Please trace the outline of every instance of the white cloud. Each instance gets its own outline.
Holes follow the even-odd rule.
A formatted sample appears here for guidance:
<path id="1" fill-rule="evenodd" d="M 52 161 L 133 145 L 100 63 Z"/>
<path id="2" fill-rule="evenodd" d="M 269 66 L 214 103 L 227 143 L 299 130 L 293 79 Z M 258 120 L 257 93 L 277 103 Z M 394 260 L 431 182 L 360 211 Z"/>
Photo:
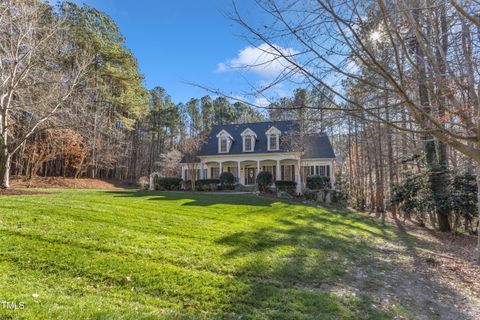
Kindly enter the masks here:
<path id="1" fill-rule="evenodd" d="M 257 47 L 248 46 L 239 51 L 236 57 L 224 62 L 218 63 L 216 71 L 219 72 L 235 71 L 233 70 L 243 69 L 254 72 L 264 77 L 275 77 L 282 73 L 287 68 L 292 68 L 292 65 L 285 59 L 282 56 L 292 57 L 299 53 L 299 52 L 291 48 L 285 48 L 275 45 L 275 49 L 265 43 Z"/>

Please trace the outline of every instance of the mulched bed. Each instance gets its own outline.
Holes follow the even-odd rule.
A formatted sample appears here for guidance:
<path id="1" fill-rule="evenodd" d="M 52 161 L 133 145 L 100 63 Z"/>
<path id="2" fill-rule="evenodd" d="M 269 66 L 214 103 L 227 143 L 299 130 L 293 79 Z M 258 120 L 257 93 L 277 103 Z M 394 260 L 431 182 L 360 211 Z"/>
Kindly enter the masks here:
<path id="1" fill-rule="evenodd" d="M 31 191 L 27 190 L 13 189 L 0 189 L 0 196 L 4 196 L 23 195 L 38 195 L 42 194 L 43 195 L 48 194 L 47 192 Z"/>

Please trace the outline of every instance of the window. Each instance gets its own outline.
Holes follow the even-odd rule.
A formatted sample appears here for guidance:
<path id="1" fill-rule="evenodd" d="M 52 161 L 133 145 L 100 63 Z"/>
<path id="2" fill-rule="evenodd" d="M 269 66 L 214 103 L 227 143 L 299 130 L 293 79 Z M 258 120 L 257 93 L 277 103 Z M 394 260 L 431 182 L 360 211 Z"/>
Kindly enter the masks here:
<path id="1" fill-rule="evenodd" d="M 211 170 L 211 179 L 218 179 L 219 177 L 219 167 L 212 167 Z"/>
<path id="2" fill-rule="evenodd" d="M 315 166 L 315 174 L 318 175 L 323 176 L 330 177 L 330 166 L 326 165 L 323 165 L 319 166 Z"/>
<path id="3" fill-rule="evenodd" d="M 281 167 L 281 172 L 282 180 L 295 181 L 295 166 L 293 165 L 284 165 L 282 166 Z"/>
<path id="4" fill-rule="evenodd" d="M 245 152 L 249 152 L 253 151 L 253 142 L 252 136 L 245 136 L 244 139 L 244 150 Z"/>
<path id="5" fill-rule="evenodd" d="M 241 134 L 243 141 L 243 152 L 253 152 L 255 148 L 255 142 L 257 137 L 254 131 L 248 128 L 241 133 Z"/>
<path id="6" fill-rule="evenodd" d="M 239 178 L 237 176 L 237 167 L 229 167 L 231 166 L 227 167 L 227 171 L 230 173 L 232 173 L 235 178 Z"/>
<path id="7" fill-rule="evenodd" d="M 304 175 L 307 177 L 312 176 L 316 174 L 315 171 L 315 166 L 305 166 L 303 167 L 304 171 Z"/>
<path id="8" fill-rule="evenodd" d="M 270 135 L 269 136 L 269 144 L 268 149 L 272 151 L 274 150 L 278 150 L 278 136 L 276 134 L 272 134 Z"/>
<path id="9" fill-rule="evenodd" d="M 279 138 L 281 133 L 282 132 L 275 127 L 273 125 L 270 129 L 266 131 L 266 135 L 268 144 L 268 150 L 270 151 L 274 151 L 279 150 L 279 145 L 280 143 Z"/>
<path id="10" fill-rule="evenodd" d="M 234 140 L 232 136 L 225 130 L 221 130 L 216 136 L 218 139 L 218 153 L 228 153 Z"/>
<path id="11" fill-rule="evenodd" d="M 228 152 L 228 139 L 223 137 L 221 138 L 220 139 L 220 151 L 221 153 L 225 153 Z"/>

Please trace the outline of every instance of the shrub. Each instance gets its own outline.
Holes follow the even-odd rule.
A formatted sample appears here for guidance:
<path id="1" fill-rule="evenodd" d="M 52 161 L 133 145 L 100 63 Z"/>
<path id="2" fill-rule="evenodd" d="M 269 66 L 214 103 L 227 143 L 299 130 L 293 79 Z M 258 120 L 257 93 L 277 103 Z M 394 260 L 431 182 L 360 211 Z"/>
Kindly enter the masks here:
<path id="1" fill-rule="evenodd" d="M 258 190 L 262 192 L 266 192 L 269 188 L 273 182 L 273 177 L 271 173 L 267 171 L 260 171 L 257 177 L 257 182 Z"/>
<path id="2" fill-rule="evenodd" d="M 182 179 L 177 177 L 160 177 L 162 178 L 157 178 L 155 184 L 155 189 L 158 190 L 164 191 L 165 190 L 171 191 L 176 190 L 180 190 Z"/>
<path id="3" fill-rule="evenodd" d="M 310 189 L 315 190 L 331 189 L 331 185 L 330 178 L 325 176 L 313 175 L 315 176 L 310 176 L 306 178 L 306 187 Z"/>
<path id="4" fill-rule="evenodd" d="M 317 192 L 314 191 L 308 188 L 306 188 L 305 190 L 304 188 L 302 195 L 305 200 L 316 200 L 317 196 Z"/>
<path id="5" fill-rule="evenodd" d="M 190 180 L 186 180 L 188 181 L 184 181 L 183 184 L 183 190 L 187 191 L 191 191 L 192 189 L 192 181 Z"/>
<path id="6" fill-rule="evenodd" d="M 281 180 L 275 182 L 276 187 L 277 191 L 284 191 L 291 194 L 295 193 L 297 183 L 293 181 Z"/>
<path id="7" fill-rule="evenodd" d="M 195 186 L 197 191 L 214 191 L 218 189 L 218 185 L 220 184 L 220 180 L 218 179 L 201 179 L 196 181 Z"/>
<path id="8" fill-rule="evenodd" d="M 229 190 L 234 188 L 235 180 L 235 179 L 234 175 L 230 172 L 224 172 L 220 175 L 219 180 L 221 185 L 223 189 L 229 189 Z"/>
<path id="9" fill-rule="evenodd" d="M 332 199 L 331 197 L 332 203 L 339 204 L 345 206 L 347 202 L 348 198 L 347 194 L 340 190 L 333 190 L 332 193 Z"/>

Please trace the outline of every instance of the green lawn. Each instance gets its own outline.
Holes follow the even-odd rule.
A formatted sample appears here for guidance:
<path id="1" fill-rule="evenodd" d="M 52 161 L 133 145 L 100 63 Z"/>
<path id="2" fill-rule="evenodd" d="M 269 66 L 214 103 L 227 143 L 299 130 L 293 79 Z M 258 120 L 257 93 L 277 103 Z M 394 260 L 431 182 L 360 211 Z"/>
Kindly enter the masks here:
<path id="1" fill-rule="evenodd" d="M 5 307 L 0 308 L 0 318 L 39 319 L 245 319 L 374 319 L 391 318 L 408 312 L 404 306 L 393 303 L 388 308 L 375 306 L 372 296 L 359 291 L 348 291 L 349 285 L 355 282 L 355 267 L 375 262 L 378 242 L 395 241 L 394 232 L 381 226 L 373 219 L 355 214 L 343 214 L 301 205 L 294 205 L 248 195 L 228 195 L 123 191 L 90 191 L 66 190 L 44 195 L 0 196 L 0 300 L 25 304 L 24 308 L 13 311 Z"/>

